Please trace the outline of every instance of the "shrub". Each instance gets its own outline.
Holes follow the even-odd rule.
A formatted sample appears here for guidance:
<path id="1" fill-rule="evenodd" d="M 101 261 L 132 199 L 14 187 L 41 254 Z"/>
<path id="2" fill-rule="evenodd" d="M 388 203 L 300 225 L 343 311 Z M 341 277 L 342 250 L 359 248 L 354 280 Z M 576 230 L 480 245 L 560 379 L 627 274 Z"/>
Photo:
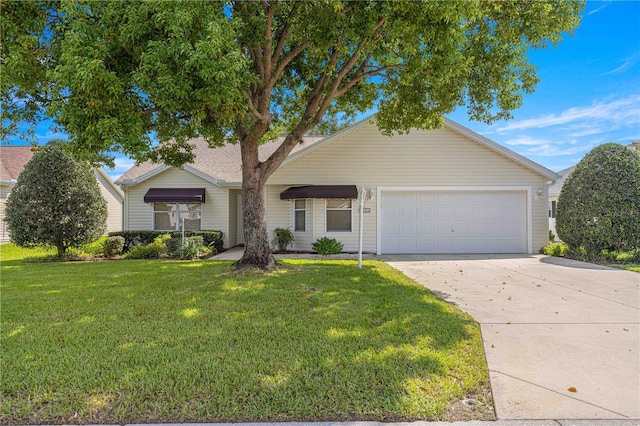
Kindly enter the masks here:
<path id="1" fill-rule="evenodd" d="M 314 242 L 312 246 L 313 250 L 322 255 L 326 255 L 337 254 L 341 253 L 343 248 L 343 244 L 339 242 L 335 239 L 330 239 L 327 237 L 323 237 Z"/>
<path id="2" fill-rule="evenodd" d="M 584 250 L 584 258 L 591 259 L 598 257 L 602 250 L 633 250 L 640 247 L 640 158 L 632 149 L 616 144 L 610 143 L 598 146 L 589 152 L 577 165 L 575 169 L 565 182 L 559 197 L 556 221 L 556 228 L 559 238 L 572 247 L 577 247 L 576 254 L 580 255 Z"/>
<path id="3" fill-rule="evenodd" d="M 7 224 L 12 242 L 21 247 L 50 245 L 56 247 L 58 257 L 62 257 L 68 248 L 90 243 L 103 234 L 106 228 L 107 210 L 106 202 L 100 191 L 94 172 L 88 163 L 78 162 L 68 154 L 62 142 L 53 142 L 38 150 L 25 166 L 7 199 L 5 212 Z"/>
<path id="4" fill-rule="evenodd" d="M 292 244 L 294 240 L 294 236 L 291 230 L 284 228 L 276 228 L 274 231 L 274 236 L 272 244 L 277 247 L 279 251 L 283 252 L 287 250 L 288 247 Z"/>
<path id="5" fill-rule="evenodd" d="M 111 236 L 106 239 L 103 244 L 103 251 L 104 255 L 108 257 L 112 257 L 118 255 L 122 253 L 124 247 L 125 239 L 121 236 Z"/>
<path id="6" fill-rule="evenodd" d="M 562 243 L 551 243 L 546 246 L 540 249 L 539 253 L 547 255 L 559 257 L 564 257 L 568 255 L 570 251 L 569 245 Z"/>
<path id="7" fill-rule="evenodd" d="M 166 241 L 172 237 L 168 234 L 164 234 L 155 238 L 153 242 L 149 244 L 141 245 L 136 246 L 131 249 L 127 253 L 125 257 L 129 259 L 156 259 L 160 257 L 167 252 Z"/>
<path id="8" fill-rule="evenodd" d="M 549 230 L 549 240 L 550 242 L 554 242 L 555 240 L 555 235 L 552 230 Z"/>
<path id="9" fill-rule="evenodd" d="M 184 245 L 177 251 L 181 258 L 186 259 L 192 259 L 197 258 L 201 254 L 203 254 L 209 251 L 208 248 L 203 245 L 203 238 L 200 236 L 185 238 Z"/>
<path id="10" fill-rule="evenodd" d="M 634 250 L 636 251 L 632 251 L 622 252 L 618 253 L 616 257 L 616 261 L 623 263 L 640 263 L 640 250 Z"/>
<path id="11" fill-rule="evenodd" d="M 180 253 L 179 252 L 182 246 L 182 239 L 181 237 L 171 236 L 172 237 L 165 242 L 167 249 L 167 253 L 172 257 L 179 257 Z"/>
<path id="12" fill-rule="evenodd" d="M 167 231 L 147 231 L 124 231 L 110 232 L 108 236 L 121 236 L 125 238 L 125 243 L 123 251 L 125 253 L 135 246 L 140 245 L 144 245 L 152 243 L 157 236 L 168 234 L 173 238 L 177 238 L 181 243 L 182 231 L 165 232 Z M 223 247 L 223 232 L 219 231 L 211 231 L 204 230 L 200 231 L 185 231 L 185 237 L 189 237 L 198 235 L 203 237 L 203 244 L 208 247 L 217 252 L 221 251 Z"/>

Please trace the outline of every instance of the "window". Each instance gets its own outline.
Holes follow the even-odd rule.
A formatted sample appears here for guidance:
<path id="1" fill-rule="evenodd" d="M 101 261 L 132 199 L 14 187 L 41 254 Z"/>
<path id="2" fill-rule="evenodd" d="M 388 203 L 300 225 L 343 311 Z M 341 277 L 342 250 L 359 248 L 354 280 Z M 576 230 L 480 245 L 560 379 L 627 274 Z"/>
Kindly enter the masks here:
<path id="1" fill-rule="evenodd" d="M 302 199 L 303 200 L 294 200 L 294 232 L 306 232 L 306 200 Z"/>
<path id="2" fill-rule="evenodd" d="M 352 229 L 352 199 L 326 199 L 326 230 L 329 232 L 342 231 L 346 231 L 350 232 Z"/>
<path id="3" fill-rule="evenodd" d="M 184 219 L 184 230 L 200 230 L 201 226 L 202 212 L 201 203 L 153 203 L 154 213 L 154 219 L 153 230 L 165 230 L 167 231 L 180 230 Z"/>
<path id="4" fill-rule="evenodd" d="M 557 201 L 551 201 L 549 204 L 549 208 L 548 212 L 549 214 L 549 218 L 555 218 L 556 216 Z"/>

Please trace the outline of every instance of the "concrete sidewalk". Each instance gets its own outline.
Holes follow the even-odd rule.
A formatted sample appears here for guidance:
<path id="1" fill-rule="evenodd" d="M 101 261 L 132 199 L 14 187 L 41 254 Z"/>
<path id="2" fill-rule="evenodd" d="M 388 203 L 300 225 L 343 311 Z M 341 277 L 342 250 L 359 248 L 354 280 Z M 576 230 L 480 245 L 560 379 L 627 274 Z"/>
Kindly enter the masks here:
<path id="1" fill-rule="evenodd" d="M 428 422 L 424 421 L 408 422 L 369 422 L 365 421 L 343 422 L 322 422 L 260 423 L 196 423 L 172 424 L 175 426 L 640 426 L 640 420 L 498 420 L 496 421 L 443 422 Z M 171 424 L 134 424 L 124 426 L 173 426 Z"/>

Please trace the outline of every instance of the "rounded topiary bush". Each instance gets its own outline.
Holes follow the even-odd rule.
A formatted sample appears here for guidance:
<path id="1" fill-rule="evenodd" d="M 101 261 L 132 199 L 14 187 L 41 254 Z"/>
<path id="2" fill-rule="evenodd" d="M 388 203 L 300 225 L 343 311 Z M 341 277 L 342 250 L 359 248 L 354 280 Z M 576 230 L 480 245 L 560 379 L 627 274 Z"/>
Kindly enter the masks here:
<path id="1" fill-rule="evenodd" d="M 5 212 L 7 225 L 12 242 L 23 247 L 50 245 L 56 247 L 58 256 L 62 257 L 68 248 L 81 246 L 93 242 L 106 231 L 107 205 L 93 171 L 88 163 L 76 161 L 68 152 L 64 141 L 52 141 L 43 147 L 38 148 L 19 176 L 7 199 Z"/>
<path id="2" fill-rule="evenodd" d="M 564 184 L 558 200 L 556 227 L 559 238 L 573 248 L 583 247 L 590 254 L 595 254 L 603 250 L 627 250 L 640 248 L 640 156 L 630 149 L 619 144 L 609 143 L 598 146 L 589 152 L 578 164 Z"/>

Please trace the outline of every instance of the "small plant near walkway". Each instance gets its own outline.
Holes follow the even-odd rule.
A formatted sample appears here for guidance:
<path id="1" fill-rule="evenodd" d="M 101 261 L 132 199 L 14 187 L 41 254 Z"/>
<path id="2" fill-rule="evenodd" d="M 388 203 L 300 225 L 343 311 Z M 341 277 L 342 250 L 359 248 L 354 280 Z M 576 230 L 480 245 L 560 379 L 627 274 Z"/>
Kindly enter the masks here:
<path id="1" fill-rule="evenodd" d="M 275 228 L 274 231 L 274 237 L 271 243 L 276 247 L 279 252 L 286 252 L 289 246 L 293 243 L 294 239 L 294 235 L 290 229 L 282 228 Z"/>
<path id="2" fill-rule="evenodd" d="M 18 252 L 2 246 L 2 288 L 0 382 L 0 424 L 114 423 L 314 421 L 365 420 L 443 420 L 494 419 L 479 325 L 468 316 L 383 263 L 368 261 L 360 271 L 352 261 L 285 260 L 275 273 L 234 272 L 229 261 L 119 261 L 116 269 L 111 262 L 23 263 Z M 477 411 L 460 411 L 462 399 L 475 398 Z"/>
<path id="3" fill-rule="evenodd" d="M 566 257 L 581 261 L 599 264 L 633 271 L 640 272 L 640 250 L 617 251 L 615 250 L 602 250 L 598 253 L 591 252 L 582 247 L 573 248 L 564 243 L 551 243 L 539 250 L 540 254 L 559 257 Z"/>
<path id="4" fill-rule="evenodd" d="M 339 242 L 335 239 L 331 239 L 327 237 L 322 237 L 312 244 L 313 250 L 319 254 L 324 255 L 330 255 L 337 254 L 341 253 L 343 248 L 343 244 Z"/>

